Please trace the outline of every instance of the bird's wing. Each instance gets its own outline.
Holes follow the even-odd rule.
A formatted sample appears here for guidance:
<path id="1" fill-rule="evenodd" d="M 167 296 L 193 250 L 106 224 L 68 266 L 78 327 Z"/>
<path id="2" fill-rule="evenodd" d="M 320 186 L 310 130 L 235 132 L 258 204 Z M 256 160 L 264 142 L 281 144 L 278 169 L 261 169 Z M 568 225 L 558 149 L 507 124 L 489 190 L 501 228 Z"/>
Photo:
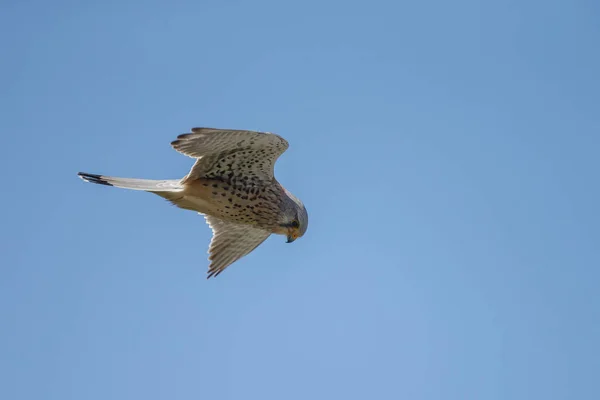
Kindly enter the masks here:
<path id="1" fill-rule="evenodd" d="M 273 179 L 274 173 L 274 165 L 279 156 L 289 148 L 288 142 L 277 134 L 253 131 L 209 128 L 193 128 L 190 133 L 179 135 L 176 140 L 171 143 L 174 149 L 183 154 L 198 159 L 191 170 L 187 179 L 230 177 L 248 177 L 247 179 L 254 177 L 261 181 L 269 181 Z"/>
<path id="2" fill-rule="evenodd" d="M 269 237 L 270 233 L 264 230 L 255 228 L 251 226 L 227 222 L 212 216 L 205 215 L 205 219 L 212 230 L 213 234 L 209 248 L 209 259 L 211 263 L 209 266 L 207 279 L 213 276 L 217 276 L 226 268 L 233 263 L 251 252 Z"/>

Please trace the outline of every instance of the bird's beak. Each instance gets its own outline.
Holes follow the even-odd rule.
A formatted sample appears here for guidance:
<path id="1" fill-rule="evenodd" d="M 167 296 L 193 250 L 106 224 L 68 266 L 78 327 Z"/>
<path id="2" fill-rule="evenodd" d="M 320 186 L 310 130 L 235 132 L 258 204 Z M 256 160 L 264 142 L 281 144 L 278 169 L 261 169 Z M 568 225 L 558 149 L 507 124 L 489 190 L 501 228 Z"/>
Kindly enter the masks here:
<path id="1" fill-rule="evenodd" d="M 291 243 L 295 240 L 295 236 L 294 238 L 291 234 L 287 236 L 287 240 L 286 243 Z"/>

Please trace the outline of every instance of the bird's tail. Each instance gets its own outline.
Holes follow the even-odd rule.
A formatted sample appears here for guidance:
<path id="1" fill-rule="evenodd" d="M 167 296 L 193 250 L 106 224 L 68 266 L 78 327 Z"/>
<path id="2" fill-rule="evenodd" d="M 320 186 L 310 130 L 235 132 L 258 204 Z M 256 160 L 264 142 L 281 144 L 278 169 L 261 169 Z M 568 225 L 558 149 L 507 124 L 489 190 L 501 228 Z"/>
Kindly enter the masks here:
<path id="1" fill-rule="evenodd" d="M 78 176 L 87 182 L 104 185 L 117 187 L 134 190 L 141 190 L 155 193 L 162 192 L 175 192 L 183 190 L 179 180 L 151 180 L 145 179 L 123 178 L 106 176 L 79 172 Z"/>

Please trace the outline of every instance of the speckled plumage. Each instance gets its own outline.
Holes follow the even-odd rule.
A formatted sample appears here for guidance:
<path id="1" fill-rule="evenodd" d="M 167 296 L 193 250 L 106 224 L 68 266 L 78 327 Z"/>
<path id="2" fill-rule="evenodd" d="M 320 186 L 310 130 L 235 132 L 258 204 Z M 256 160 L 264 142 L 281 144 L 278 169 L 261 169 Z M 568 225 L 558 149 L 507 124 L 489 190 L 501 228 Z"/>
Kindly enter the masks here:
<path id="1" fill-rule="evenodd" d="M 251 252 L 272 233 L 286 235 L 289 242 L 305 234 L 308 223 L 308 215 L 302 202 L 280 185 L 274 177 L 274 165 L 279 156 L 289 148 L 288 142 L 279 135 L 254 131 L 206 128 L 193 128 L 190 133 L 183 134 L 171 143 L 175 150 L 196 160 L 189 173 L 182 180 L 164 180 L 160 181 L 112 177 L 83 173 L 79 173 L 80 177 L 89 182 L 151 192 L 165 198 L 178 207 L 198 212 L 205 215 L 206 221 L 214 232 L 209 249 L 209 265 L 208 277 L 216 276 L 234 262 Z"/>

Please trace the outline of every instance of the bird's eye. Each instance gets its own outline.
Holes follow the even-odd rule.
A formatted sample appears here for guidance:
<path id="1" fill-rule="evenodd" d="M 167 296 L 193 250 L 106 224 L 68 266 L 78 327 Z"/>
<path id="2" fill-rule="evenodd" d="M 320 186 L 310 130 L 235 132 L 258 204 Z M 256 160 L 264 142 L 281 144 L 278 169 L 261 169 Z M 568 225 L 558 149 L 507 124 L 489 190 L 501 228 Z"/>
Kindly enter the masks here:
<path id="1" fill-rule="evenodd" d="M 295 220 L 291 222 L 290 226 L 294 228 L 298 228 L 299 226 L 299 222 L 296 220 Z"/>

